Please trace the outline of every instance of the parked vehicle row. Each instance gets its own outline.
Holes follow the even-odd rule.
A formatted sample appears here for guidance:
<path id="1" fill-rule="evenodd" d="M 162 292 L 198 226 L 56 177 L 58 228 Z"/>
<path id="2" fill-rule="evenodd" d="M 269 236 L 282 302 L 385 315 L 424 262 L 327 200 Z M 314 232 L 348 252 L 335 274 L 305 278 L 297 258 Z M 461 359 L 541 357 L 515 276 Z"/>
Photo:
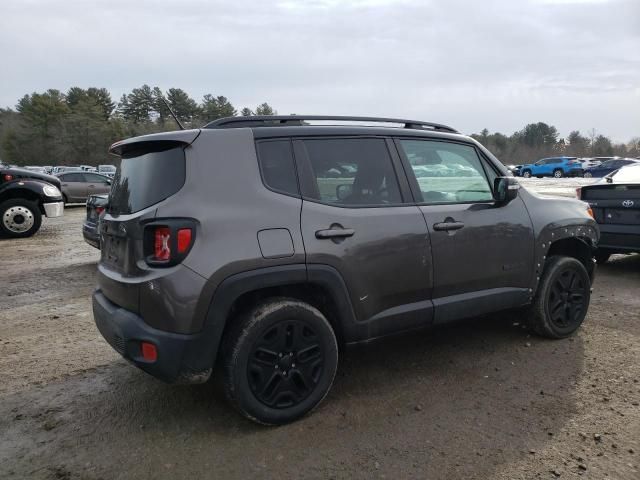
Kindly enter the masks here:
<path id="1" fill-rule="evenodd" d="M 546 177 L 553 177 L 557 178 L 570 177 L 600 178 L 626 165 L 640 163 L 639 159 L 611 157 L 578 158 L 576 157 L 552 157 L 548 158 L 544 158 L 532 164 L 516 165 L 511 165 L 508 167 L 514 176 L 521 176 L 525 178 L 535 177 L 539 178 Z"/>
<path id="2" fill-rule="evenodd" d="M 99 331 L 116 351 L 149 374 L 170 382 L 199 383 L 208 380 L 217 361 L 223 365 L 225 393 L 233 405 L 248 418 L 266 424 L 281 424 L 300 418 L 321 403 L 332 385 L 339 358 L 338 345 L 365 342 L 382 336 L 509 308 L 523 308 L 529 326 L 538 334 L 556 339 L 569 336 L 580 327 L 588 309 L 594 269 L 592 254 L 600 233 L 586 203 L 571 198 L 546 199 L 523 189 L 498 160 L 476 141 L 444 125 L 408 120 L 347 117 L 255 116 L 220 119 L 201 129 L 170 132 L 124 140 L 113 145 L 110 152 L 123 157 L 105 210 L 99 217 L 101 257 L 92 311 Z M 349 125 L 308 125 L 314 119 Z M 421 176 L 425 172 L 442 171 L 442 176 Z M 374 125 L 399 124 L 402 128 Z"/>

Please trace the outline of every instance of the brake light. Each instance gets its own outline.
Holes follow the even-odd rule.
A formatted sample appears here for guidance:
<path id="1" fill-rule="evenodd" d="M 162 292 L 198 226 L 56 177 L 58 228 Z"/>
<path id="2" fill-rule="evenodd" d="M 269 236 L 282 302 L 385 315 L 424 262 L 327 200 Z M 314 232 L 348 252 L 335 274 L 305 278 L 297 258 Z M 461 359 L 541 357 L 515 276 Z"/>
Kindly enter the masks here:
<path id="1" fill-rule="evenodd" d="M 169 261 L 171 257 L 170 238 L 171 240 L 171 231 L 169 227 L 163 227 L 156 227 L 154 234 L 154 260 L 159 261 Z"/>
<path id="2" fill-rule="evenodd" d="M 178 253 L 183 254 L 188 250 L 191 245 L 192 237 L 192 230 L 189 228 L 183 228 L 178 230 L 177 237 L 177 245 Z"/>
<path id="3" fill-rule="evenodd" d="M 99 206 L 95 208 L 96 212 L 98 216 L 102 213 L 104 212 L 105 208 L 101 206 Z"/>

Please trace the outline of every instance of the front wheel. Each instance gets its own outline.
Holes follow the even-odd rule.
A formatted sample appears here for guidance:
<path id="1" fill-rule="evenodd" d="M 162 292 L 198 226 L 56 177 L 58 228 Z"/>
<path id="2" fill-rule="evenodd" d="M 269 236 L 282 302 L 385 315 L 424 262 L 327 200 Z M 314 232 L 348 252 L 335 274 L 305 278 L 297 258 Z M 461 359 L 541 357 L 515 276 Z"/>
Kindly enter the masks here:
<path id="1" fill-rule="evenodd" d="M 23 238 L 32 236 L 39 230 L 42 220 L 42 216 L 37 204 L 28 200 L 16 198 L 8 200 L 0 204 L 0 232 L 4 235 L 13 238 Z"/>
<path id="2" fill-rule="evenodd" d="M 523 177 L 526 178 L 531 178 L 532 174 L 531 176 L 531 171 L 527 170 L 525 170 L 522 174 Z"/>
<path id="3" fill-rule="evenodd" d="M 560 169 L 558 169 L 553 172 L 554 179 L 555 178 L 562 178 L 564 175 L 563 171 Z"/>
<path id="4" fill-rule="evenodd" d="M 263 302 L 237 318 L 232 330 L 224 337 L 224 385 L 227 398 L 243 415 L 259 423 L 270 425 L 284 424 L 300 418 L 315 408 L 326 396 L 333 382 L 338 363 L 338 346 L 332 327 L 320 311 L 308 304 L 294 299 L 274 298 Z"/>
<path id="5" fill-rule="evenodd" d="M 553 256 L 548 258 L 533 304 L 528 307 L 527 322 L 530 328 L 538 334 L 545 337 L 557 339 L 568 337 L 578 329 L 586 316 L 590 300 L 590 278 L 584 265 L 574 257 Z"/>

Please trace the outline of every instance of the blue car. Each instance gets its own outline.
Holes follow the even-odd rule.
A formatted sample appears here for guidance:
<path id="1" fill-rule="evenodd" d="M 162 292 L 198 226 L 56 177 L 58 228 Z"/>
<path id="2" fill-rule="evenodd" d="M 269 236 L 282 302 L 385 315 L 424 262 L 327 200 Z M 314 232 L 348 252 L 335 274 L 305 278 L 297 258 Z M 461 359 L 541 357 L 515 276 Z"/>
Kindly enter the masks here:
<path id="1" fill-rule="evenodd" d="M 640 160 L 631 159 L 627 158 L 618 158 L 605 161 L 599 165 L 589 168 L 585 169 L 583 176 L 589 178 L 593 177 L 596 178 L 600 178 L 605 176 L 612 172 L 621 168 L 628 165 L 640 163 Z"/>
<path id="2" fill-rule="evenodd" d="M 535 163 L 522 165 L 520 169 L 520 176 L 527 178 L 534 176 L 540 178 L 547 176 L 551 176 L 557 178 L 561 178 L 567 176 L 582 176 L 583 172 L 581 162 L 574 157 L 551 157 L 539 160 Z"/>

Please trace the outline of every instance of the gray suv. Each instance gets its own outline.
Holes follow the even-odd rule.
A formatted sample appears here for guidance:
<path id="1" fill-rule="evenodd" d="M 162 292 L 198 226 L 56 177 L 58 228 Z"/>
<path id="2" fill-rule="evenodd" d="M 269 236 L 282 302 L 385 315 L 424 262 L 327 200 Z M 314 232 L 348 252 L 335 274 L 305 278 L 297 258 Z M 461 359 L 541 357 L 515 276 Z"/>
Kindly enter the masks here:
<path id="1" fill-rule="evenodd" d="M 215 365 L 222 366 L 226 395 L 242 414 L 263 424 L 280 424 L 296 420 L 317 406 L 329 391 L 337 369 L 340 346 L 517 307 L 533 331 L 550 338 L 568 337 L 580 326 L 587 312 L 594 272 L 593 251 L 600 233 L 586 203 L 570 199 L 544 199 L 522 188 L 501 163 L 478 142 L 444 125 L 415 121 L 366 117 L 279 116 L 224 118 L 197 129 L 142 136 L 115 143 L 110 152 L 121 157 L 100 231 L 102 251 L 92 311 L 101 334 L 119 353 L 146 372 L 168 382 L 197 383 L 208 381 Z"/>

